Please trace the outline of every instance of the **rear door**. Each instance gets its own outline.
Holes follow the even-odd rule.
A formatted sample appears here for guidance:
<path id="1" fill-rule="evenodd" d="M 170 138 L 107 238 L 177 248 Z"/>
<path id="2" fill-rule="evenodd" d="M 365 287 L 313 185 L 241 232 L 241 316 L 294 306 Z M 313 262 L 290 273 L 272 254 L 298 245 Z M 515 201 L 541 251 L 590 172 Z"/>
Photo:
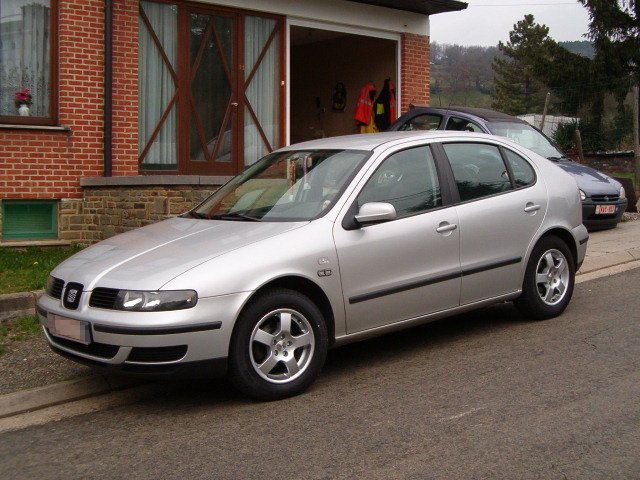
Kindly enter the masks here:
<path id="1" fill-rule="evenodd" d="M 456 210 L 458 215 L 460 240 L 460 259 L 462 274 L 460 305 L 464 305 L 513 292 L 521 288 L 522 274 L 528 249 L 545 216 L 547 205 L 547 192 L 541 178 L 537 178 L 534 169 L 525 158 L 510 150 L 488 143 L 451 142 L 441 144 L 450 164 L 460 198 Z"/>

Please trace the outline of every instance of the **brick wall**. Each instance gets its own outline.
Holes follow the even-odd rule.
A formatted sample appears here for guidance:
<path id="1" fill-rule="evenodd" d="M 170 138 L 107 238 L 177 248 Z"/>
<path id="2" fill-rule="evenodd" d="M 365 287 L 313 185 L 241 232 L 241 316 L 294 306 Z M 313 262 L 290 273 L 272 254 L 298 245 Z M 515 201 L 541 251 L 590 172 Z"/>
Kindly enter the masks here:
<path id="1" fill-rule="evenodd" d="M 68 128 L 64 131 L 52 131 L 35 127 L 27 130 L 2 128 L 0 134 L 0 199 L 78 199 L 82 197 L 80 177 L 102 176 L 104 161 L 103 150 L 104 80 L 104 0 L 59 0 L 59 78 L 58 87 L 59 109 L 59 124 Z M 137 175 L 137 60 L 138 0 L 114 1 L 114 133 L 113 137 L 114 175 Z M 60 218 L 61 239 L 78 239 L 78 234 L 66 229 L 69 222 Z M 63 202 L 60 207 L 62 214 L 68 210 Z"/>
<path id="2" fill-rule="evenodd" d="M 400 108 L 401 113 L 408 111 L 410 104 L 428 105 L 430 100 L 429 85 L 429 52 L 429 37 L 427 36 L 412 34 L 402 34 L 401 39 L 401 87 L 402 97 Z"/>

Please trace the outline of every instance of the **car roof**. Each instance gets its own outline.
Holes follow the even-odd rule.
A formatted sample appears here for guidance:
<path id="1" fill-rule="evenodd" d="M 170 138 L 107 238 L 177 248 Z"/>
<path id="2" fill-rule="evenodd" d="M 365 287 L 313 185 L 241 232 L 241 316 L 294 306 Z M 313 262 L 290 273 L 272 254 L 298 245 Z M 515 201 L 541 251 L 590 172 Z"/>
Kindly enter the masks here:
<path id="1" fill-rule="evenodd" d="M 448 137 L 460 137 L 460 132 L 452 131 L 433 130 L 429 131 L 413 131 L 387 132 L 371 134 L 360 134 L 323 138 L 290 145 L 277 150 L 280 151 L 307 150 L 321 149 L 360 150 L 371 151 L 383 145 L 387 144 L 391 145 L 408 140 L 445 138 Z M 465 138 L 481 137 L 488 138 L 496 138 L 485 134 L 479 134 L 469 135 L 465 134 Z"/>
<path id="2" fill-rule="evenodd" d="M 410 112 L 414 112 L 418 110 L 425 113 L 438 113 L 442 114 L 447 113 L 461 113 L 475 116 L 486 121 L 496 121 L 520 123 L 527 123 L 527 122 L 514 116 L 509 115 L 501 112 L 483 108 L 461 107 L 438 107 L 418 106 L 414 106 Z"/>

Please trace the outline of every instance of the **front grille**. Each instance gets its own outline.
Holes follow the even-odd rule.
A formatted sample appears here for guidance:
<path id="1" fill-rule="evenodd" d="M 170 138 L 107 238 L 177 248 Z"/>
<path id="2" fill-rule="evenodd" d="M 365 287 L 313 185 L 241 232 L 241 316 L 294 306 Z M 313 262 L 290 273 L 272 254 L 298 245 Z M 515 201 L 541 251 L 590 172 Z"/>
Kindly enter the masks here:
<path id="1" fill-rule="evenodd" d="M 64 280 L 55 277 L 51 277 L 52 281 L 49 282 L 47 286 L 47 294 L 52 297 L 57 299 L 61 299 L 64 286 Z"/>
<path id="2" fill-rule="evenodd" d="M 117 296 L 119 292 L 119 289 L 103 288 L 96 288 L 92 293 L 90 298 L 89 305 L 92 307 L 107 309 L 114 309 Z"/>
<path id="3" fill-rule="evenodd" d="M 620 199 L 618 195 L 592 195 L 591 197 L 592 201 L 600 203 L 605 202 L 616 202 Z"/>
<path id="4" fill-rule="evenodd" d="M 120 347 L 116 345 L 112 345 L 93 342 L 87 345 L 59 337 L 51 336 L 51 337 L 56 344 L 77 352 L 86 354 L 105 359 L 111 359 L 117 354 Z M 50 333 L 48 328 L 46 332 Z"/>
<path id="5" fill-rule="evenodd" d="M 187 345 L 178 345 L 180 346 L 160 347 L 134 347 L 131 351 L 127 359 L 130 362 L 152 363 L 161 362 L 169 362 L 176 361 L 184 357 L 188 349 Z"/>

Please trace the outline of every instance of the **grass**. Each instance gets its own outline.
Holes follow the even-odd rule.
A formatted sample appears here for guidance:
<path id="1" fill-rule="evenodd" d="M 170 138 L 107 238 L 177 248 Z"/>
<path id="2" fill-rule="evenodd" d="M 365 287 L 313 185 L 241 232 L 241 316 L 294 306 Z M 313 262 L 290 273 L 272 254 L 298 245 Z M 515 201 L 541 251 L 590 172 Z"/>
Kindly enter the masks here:
<path id="1" fill-rule="evenodd" d="M 50 271 L 57 265 L 65 259 L 84 248 L 77 245 L 69 247 L 37 247 L 15 248 L 0 248 L 0 294 L 37 290 L 44 288 Z"/>
<path id="2" fill-rule="evenodd" d="M 11 343 L 22 341 L 38 336 L 41 332 L 38 317 L 34 315 L 20 318 L 3 325 L 0 325 L 0 355 L 5 354 L 7 346 Z"/>

